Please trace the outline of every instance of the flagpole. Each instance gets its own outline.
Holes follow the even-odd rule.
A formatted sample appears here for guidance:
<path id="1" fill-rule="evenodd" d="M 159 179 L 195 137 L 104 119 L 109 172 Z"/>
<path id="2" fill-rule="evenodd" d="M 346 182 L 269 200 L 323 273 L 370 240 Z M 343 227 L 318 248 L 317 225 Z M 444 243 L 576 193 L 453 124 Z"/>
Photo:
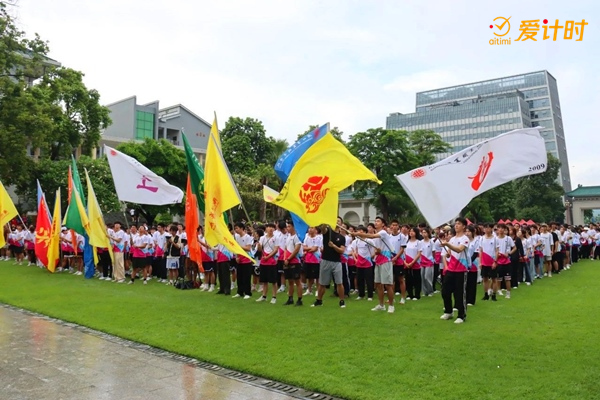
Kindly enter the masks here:
<path id="1" fill-rule="evenodd" d="M 130 228 L 129 225 L 127 218 L 127 215 L 125 210 L 126 208 L 126 204 L 124 202 L 120 201 L 120 202 L 122 206 L 123 213 L 127 227 L 128 230 Z"/>

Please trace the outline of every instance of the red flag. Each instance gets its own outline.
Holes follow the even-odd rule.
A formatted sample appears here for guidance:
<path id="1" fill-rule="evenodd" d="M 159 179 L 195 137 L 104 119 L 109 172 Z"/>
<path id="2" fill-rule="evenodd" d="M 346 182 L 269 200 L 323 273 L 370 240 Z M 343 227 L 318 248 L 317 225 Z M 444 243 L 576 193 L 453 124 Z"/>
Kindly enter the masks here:
<path id="1" fill-rule="evenodd" d="M 198 264 L 200 272 L 204 272 L 202 264 L 201 251 L 198 239 L 197 229 L 199 220 L 197 200 L 191 189 L 191 182 L 189 172 L 188 174 L 186 193 L 185 216 L 185 227 L 187 238 L 190 259 Z"/>
<path id="2" fill-rule="evenodd" d="M 70 205 L 71 200 L 71 196 L 73 188 L 73 182 L 71 166 L 69 166 L 68 173 L 68 204 Z"/>
<path id="3" fill-rule="evenodd" d="M 44 266 L 48 266 L 48 248 L 50 241 L 51 232 L 52 226 L 50 214 L 45 201 L 40 201 L 38 205 L 38 212 L 36 224 L 35 254 L 37 258 Z"/>

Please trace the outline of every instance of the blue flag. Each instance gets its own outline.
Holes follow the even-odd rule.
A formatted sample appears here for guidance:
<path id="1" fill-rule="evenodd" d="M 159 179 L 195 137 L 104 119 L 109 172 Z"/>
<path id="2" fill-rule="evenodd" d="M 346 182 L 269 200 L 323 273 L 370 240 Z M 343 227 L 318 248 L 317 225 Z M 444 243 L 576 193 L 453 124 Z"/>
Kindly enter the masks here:
<path id="1" fill-rule="evenodd" d="M 283 182 L 287 181 L 288 177 L 296 163 L 307 150 L 329 132 L 329 123 L 317 128 L 303 136 L 283 153 L 277 161 L 274 168 L 277 175 Z M 299 239 L 303 242 L 309 227 L 297 214 L 291 213 L 292 220 Z"/>
<path id="2" fill-rule="evenodd" d="M 93 248 L 89 242 L 89 237 L 86 232 L 84 234 L 85 242 L 83 255 L 84 271 L 84 275 L 86 279 L 90 279 L 94 277 L 95 270 L 94 261 Z"/>
<path id="3" fill-rule="evenodd" d="M 45 203 L 45 206 L 47 210 L 50 210 L 46 202 L 45 197 L 40 184 L 38 179 L 37 181 L 37 204 L 38 208 L 36 209 L 39 209 L 39 206 L 42 201 Z M 52 222 L 53 215 L 52 217 L 49 212 L 50 222 Z"/>

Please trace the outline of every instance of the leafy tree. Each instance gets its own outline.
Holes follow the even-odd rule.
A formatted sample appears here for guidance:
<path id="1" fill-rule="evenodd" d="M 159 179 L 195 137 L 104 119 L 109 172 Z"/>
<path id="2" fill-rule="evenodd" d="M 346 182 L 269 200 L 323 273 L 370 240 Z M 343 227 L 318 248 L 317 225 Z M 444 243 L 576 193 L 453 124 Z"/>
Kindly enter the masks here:
<path id="1" fill-rule="evenodd" d="M 16 188 L 26 202 L 23 206 L 33 212 L 37 203 L 37 187 L 36 180 L 39 180 L 40 184 L 46 195 L 48 203 L 53 203 L 56 190 L 61 187 L 61 193 L 62 211 L 66 210 L 68 199 L 66 189 L 68 185 L 68 170 L 72 160 L 64 160 L 54 161 L 47 159 L 43 159 L 36 163 L 32 163 L 32 169 L 29 173 L 32 178 L 32 181 L 22 182 Z M 87 197 L 87 184 L 84 169 L 88 171 L 98 202 L 104 214 L 120 210 L 120 205 L 114 189 L 114 185 L 107 158 L 93 159 L 83 155 L 77 162 L 77 166 L 85 193 Z"/>
<path id="2" fill-rule="evenodd" d="M 261 121 L 251 118 L 244 119 L 237 117 L 230 117 L 221 133 L 222 149 L 224 158 L 232 174 L 250 174 L 260 164 L 274 165 L 276 158 L 274 151 L 275 139 L 266 135 L 265 129 Z"/>
<path id="3" fill-rule="evenodd" d="M 499 219 L 512 218 L 516 215 L 515 210 L 515 187 L 514 182 L 510 182 L 492 189 L 474 198 L 462 212 L 461 214 L 473 222 L 481 223 L 498 221 Z"/>
<path id="4" fill-rule="evenodd" d="M 289 145 L 289 144 L 286 139 L 275 139 L 274 142 L 273 147 L 273 151 L 276 159 L 277 159 L 288 149 Z"/>
<path id="5" fill-rule="evenodd" d="M 435 159 L 435 154 L 447 151 L 448 145 L 442 140 L 440 136 L 431 131 L 424 131 L 410 132 L 399 130 L 388 130 L 381 128 L 374 128 L 351 136 L 347 145 L 349 150 L 369 168 L 375 172 L 378 177 L 383 183 L 379 186 L 369 182 L 358 181 L 354 186 L 355 191 L 354 198 L 361 198 L 366 196 L 368 192 L 373 193 L 374 197 L 373 203 L 381 212 L 384 218 L 395 217 L 405 220 L 414 218 L 419 216 L 415 206 L 399 184 L 395 176 L 431 162 Z"/>
<path id="6" fill-rule="evenodd" d="M 177 186 L 185 192 L 188 171 L 184 152 L 177 148 L 171 143 L 163 138 L 157 141 L 151 139 L 147 139 L 142 143 L 138 143 L 132 142 L 119 145 L 118 150 L 136 159 L 142 164 L 163 178 L 172 185 Z M 139 211 L 148 224 L 152 224 L 157 215 L 165 212 L 165 206 L 159 206 L 132 204 L 127 209 L 133 208 Z M 168 213 L 183 215 L 185 211 L 183 202 L 182 204 L 169 205 Z"/>
<path id="7" fill-rule="evenodd" d="M 562 197 L 565 193 L 562 187 L 556 180 L 559 175 L 561 165 L 560 161 L 548 152 L 548 166 L 546 171 L 542 173 L 521 178 L 515 181 L 515 206 L 517 219 L 532 219 L 537 222 L 546 222 L 555 221 L 562 222 L 564 219 L 564 205 L 562 201 Z"/>
<path id="8" fill-rule="evenodd" d="M 232 176 L 251 220 L 254 221 L 262 220 L 260 213 L 261 207 L 264 202 L 262 192 L 262 185 L 260 180 L 255 176 L 244 174 L 236 174 Z M 243 209 L 235 207 L 232 211 L 235 221 L 243 220 L 247 219 Z"/>
<path id="9" fill-rule="evenodd" d="M 343 136 L 342 137 L 343 133 L 338 127 L 334 127 L 330 129 L 331 134 L 337 139 L 341 142 L 344 143 Z M 298 135 L 296 140 L 298 140 L 303 136 L 308 133 L 319 127 L 321 125 L 310 125 L 308 129 L 304 132 Z"/>

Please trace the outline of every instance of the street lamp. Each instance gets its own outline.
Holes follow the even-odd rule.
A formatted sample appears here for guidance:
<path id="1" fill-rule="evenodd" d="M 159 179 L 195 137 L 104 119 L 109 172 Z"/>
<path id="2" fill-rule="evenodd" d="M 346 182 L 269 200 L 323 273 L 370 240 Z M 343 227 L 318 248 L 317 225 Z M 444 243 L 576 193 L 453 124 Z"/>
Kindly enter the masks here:
<path id="1" fill-rule="evenodd" d="M 571 214 L 570 210 L 571 210 L 572 203 L 567 199 L 568 200 L 565 200 L 564 204 L 566 211 L 566 221 L 568 225 L 570 225 L 572 224 L 571 219 Z"/>

